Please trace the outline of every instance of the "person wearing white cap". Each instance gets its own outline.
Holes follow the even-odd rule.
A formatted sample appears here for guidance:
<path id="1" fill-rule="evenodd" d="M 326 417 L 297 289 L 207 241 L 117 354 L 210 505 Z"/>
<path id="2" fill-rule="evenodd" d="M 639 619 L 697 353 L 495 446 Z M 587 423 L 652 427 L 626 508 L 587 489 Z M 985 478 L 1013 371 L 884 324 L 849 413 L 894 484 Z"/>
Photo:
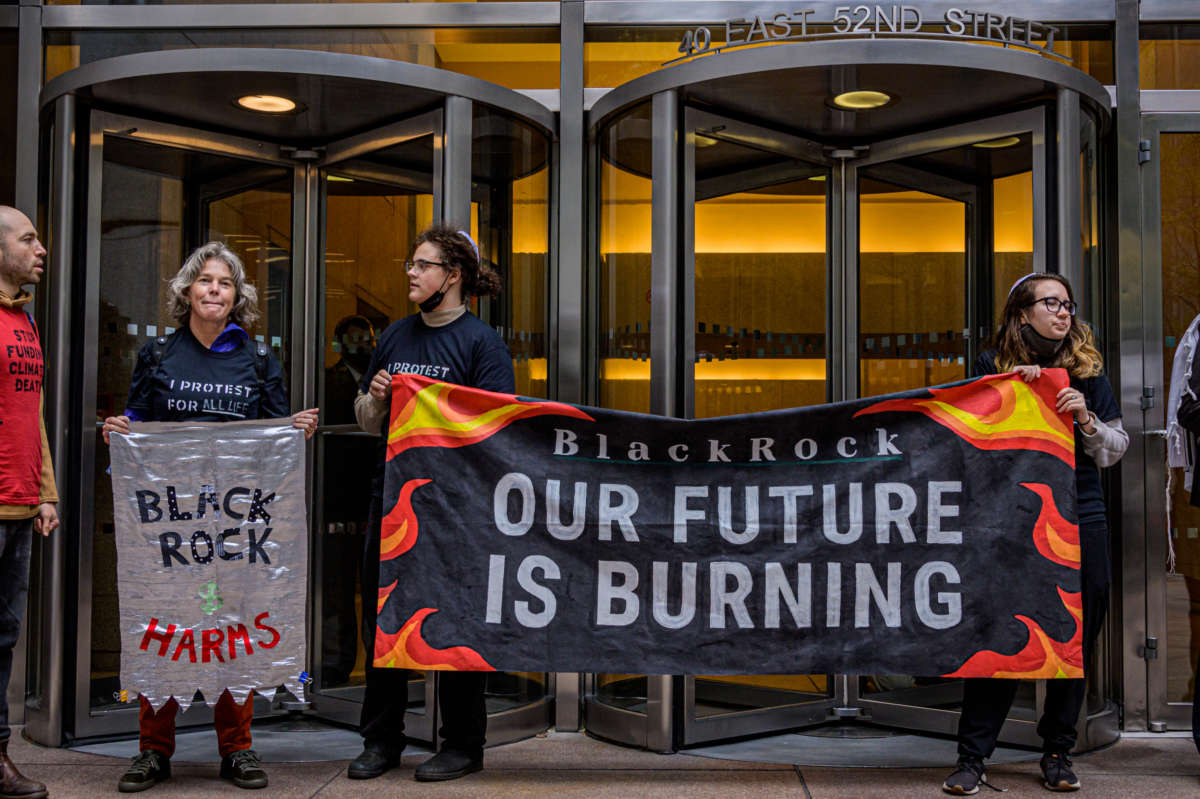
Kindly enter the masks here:
<path id="1" fill-rule="evenodd" d="M 1103 372 L 1103 361 L 1090 328 L 1075 316 L 1078 309 L 1068 280 L 1055 273 L 1032 273 L 1019 279 L 1010 290 L 995 337 L 995 349 L 981 353 L 974 366 L 975 376 L 1013 372 L 1029 383 L 1039 378 L 1042 369 L 1055 367 L 1067 370 L 1070 383 L 1056 394 L 1056 412 L 1071 415 L 1074 425 L 1082 614 L 1082 645 L 1085 664 L 1089 661 L 1108 606 L 1111 571 L 1106 510 L 1099 470 L 1117 463 L 1130 441 L 1120 422 L 1120 407 Z M 984 761 L 991 756 L 1019 683 L 1014 679 L 976 678 L 964 680 L 964 698 L 958 726 L 958 762 L 955 770 L 943 783 L 944 792 L 959 795 L 977 794 L 980 783 L 987 784 Z M 1081 787 L 1069 755 L 1076 742 L 1076 725 L 1085 697 L 1085 679 L 1048 679 L 1043 712 L 1036 730 L 1043 740 L 1042 785 L 1050 791 L 1074 791 Z"/>

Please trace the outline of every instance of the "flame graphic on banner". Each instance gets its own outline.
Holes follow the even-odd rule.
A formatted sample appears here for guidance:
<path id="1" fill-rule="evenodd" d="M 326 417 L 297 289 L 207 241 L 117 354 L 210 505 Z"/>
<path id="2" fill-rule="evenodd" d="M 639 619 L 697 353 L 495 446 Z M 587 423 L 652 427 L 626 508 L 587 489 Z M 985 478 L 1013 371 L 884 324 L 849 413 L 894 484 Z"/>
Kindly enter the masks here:
<path id="1" fill-rule="evenodd" d="M 1057 589 L 1064 605 L 1075 620 L 1076 632 L 1067 642 L 1057 642 L 1050 638 L 1037 622 L 1021 614 L 1014 617 L 1026 626 L 1030 634 L 1027 644 L 1021 651 L 1011 655 L 1006 655 L 990 650 L 981 651 L 972 656 L 956 671 L 942 676 L 949 677 L 984 677 L 1018 679 L 1083 678 L 1081 639 L 1082 617 L 1081 593 L 1067 593 L 1061 587 Z"/>
<path id="2" fill-rule="evenodd" d="M 392 582 L 389 586 L 379 587 L 377 605 L 377 614 L 381 612 L 388 598 L 397 586 L 398 580 Z"/>
<path id="3" fill-rule="evenodd" d="M 429 615 L 438 612 L 436 608 L 425 608 L 418 611 L 395 633 L 387 633 L 377 628 L 375 641 L 374 666 L 384 668 L 403 668 L 433 670 L 472 671 L 496 671 L 479 653 L 469 647 L 457 646 L 444 649 L 434 649 L 422 639 L 420 627 Z"/>
<path id="4" fill-rule="evenodd" d="M 966 660 L 958 670 L 943 676 L 950 677 L 981 677 L 1027 679 L 1060 678 L 1083 678 L 1082 633 L 1083 612 L 1081 592 L 1069 593 L 1059 585 L 1056 589 L 1064 606 L 1075 621 L 1075 632 L 1065 643 L 1052 639 L 1036 621 L 1019 614 L 1013 617 L 1025 625 L 1029 633 L 1028 641 L 1022 651 L 1009 655 L 989 650 L 980 651 Z M 1036 483 L 1020 483 L 1022 487 L 1036 494 L 1041 499 L 1041 508 L 1032 533 L 1032 538 L 1039 553 L 1051 562 L 1077 570 L 1081 567 L 1078 526 L 1068 521 L 1059 513 L 1050 486 Z"/>
<path id="5" fill-rule="evenodd" d="M 395 506 L 381 521 L 380 561 L 392 560 L 410 550 L 417 540 L 418 530 L 418 520 L 412 507 L 411 498 L 415 489 L 433 481 L 419 478 L 407 481 L 402 487 Z"/>
<path id="6" fill-rule="evenodd" d="M 1066 385 L 1065 371 L 1052 369 L 1043 372 L 1043 378 L 1028 384 L 1015 375 L 991 375 L 963 385 L 929 389 L 930 397 L 885 400 L 858 411 L 854 416 L 891 411 L 919 412 L 947 428 L 977 448 L 986 450 L 1029 449 L 1053 455 L 1074 468 L 1075 462 L 1073 431 L 1069 414 L 1060 416 L 1055 410 L 1057 393 Z"/>
<path id="7" fill-rule="evenodd" d="M 447 447 L 463 447 L 482 441 L 517 420 L 544 415 L 558 415 L 593 421 L 592 417 L 572 406 L 556 402 L 519 400 L 516 396 L 473 389 L 412 375 L 394 375 L 393 380 L 393 407 L 389 426 L 387 456 L 389 460 L 409 448 L 426 446 Z"/>
<path id="8" fill-rule="evenodd" d="M 1033 538 L 1039 553 L 1044 557 L 1058 564 L 1078 569 L 1080 565 L 1080 550 L 1078 526 L 1065 520 L 1058 511 L 1050 487 L 1044 484 L 1028 483 L 1019 484 L 1038 495 L 1042 502 L 1042 508 L 1034 527 Z"/>

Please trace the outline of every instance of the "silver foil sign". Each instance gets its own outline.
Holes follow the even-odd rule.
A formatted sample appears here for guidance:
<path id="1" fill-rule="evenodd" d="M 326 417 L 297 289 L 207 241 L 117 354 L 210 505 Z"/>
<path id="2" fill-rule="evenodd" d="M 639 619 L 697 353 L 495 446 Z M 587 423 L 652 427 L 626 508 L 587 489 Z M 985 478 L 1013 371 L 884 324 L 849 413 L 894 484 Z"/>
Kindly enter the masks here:
<path id="1" fill-rule="evenodd" d="M 219 423 L 133 423 L 129 436 L 113 435 L 110 446 L 121 630 L 121 695 L 144 695 L 156 709 L 173 696 L 185 711 L 198 689 L 211 707 L 226 688 L 240 704 L 254 690 L 270 699 L 281 684 L 302 700 L 308 563 L 308 537 L 303 434 L 284 420 Z"/>

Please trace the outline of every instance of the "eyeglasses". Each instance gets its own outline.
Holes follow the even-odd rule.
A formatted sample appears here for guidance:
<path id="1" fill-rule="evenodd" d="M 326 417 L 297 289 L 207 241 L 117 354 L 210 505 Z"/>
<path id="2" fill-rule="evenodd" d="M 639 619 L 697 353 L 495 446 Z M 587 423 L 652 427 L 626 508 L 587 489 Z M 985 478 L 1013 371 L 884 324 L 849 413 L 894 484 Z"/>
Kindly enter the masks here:
<path id="1" fill-rule="evenodd" d="M 1056 297 L 1044 297 L 1037 299 L 1030 303 L 1026 307 L 1034 305 L 1038 303 L 1043 303 L 1049 313 L 1053 314 L 1057 314 L 1061 309 L 1065 309 L 1069 315 L 1073 317 L 1076 313 L 1078 305 L 1074 302 L 1069 300 L 1062 300 Z"/>
<path id="2" fill-rule="evenodd" d="M 409 260 L 404 263 L 405 271 L 414 271 L 418 274 L 423 274 L 430 268 L 436 266 L 445 267 L 448 265 L 443 262 L 434 262 L 421 259 Z"/>

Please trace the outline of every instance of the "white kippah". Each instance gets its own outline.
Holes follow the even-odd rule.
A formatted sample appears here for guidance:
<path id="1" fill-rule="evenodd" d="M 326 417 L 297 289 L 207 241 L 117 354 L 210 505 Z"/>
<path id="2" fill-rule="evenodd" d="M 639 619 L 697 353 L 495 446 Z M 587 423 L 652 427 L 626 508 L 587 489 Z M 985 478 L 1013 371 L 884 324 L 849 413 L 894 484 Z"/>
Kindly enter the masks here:
<path id="1" fill-rule="evenodd" d="M 1033 272 L 1023 276 L 1014 282 L 1010 288 L 1007 296 L 1011 296 L 1014 290 L 1021 284 L 1031 278 L 1046 276 L 1047 273 L 1041 272 Z"/>
<path id="2" fill-rule="evenodd" d="M 466 239 L 475 253 L 477 260 L 481 258 L 478 246 L 468 232 L 464 230 L 459 230 L 456 232 Z"/>

